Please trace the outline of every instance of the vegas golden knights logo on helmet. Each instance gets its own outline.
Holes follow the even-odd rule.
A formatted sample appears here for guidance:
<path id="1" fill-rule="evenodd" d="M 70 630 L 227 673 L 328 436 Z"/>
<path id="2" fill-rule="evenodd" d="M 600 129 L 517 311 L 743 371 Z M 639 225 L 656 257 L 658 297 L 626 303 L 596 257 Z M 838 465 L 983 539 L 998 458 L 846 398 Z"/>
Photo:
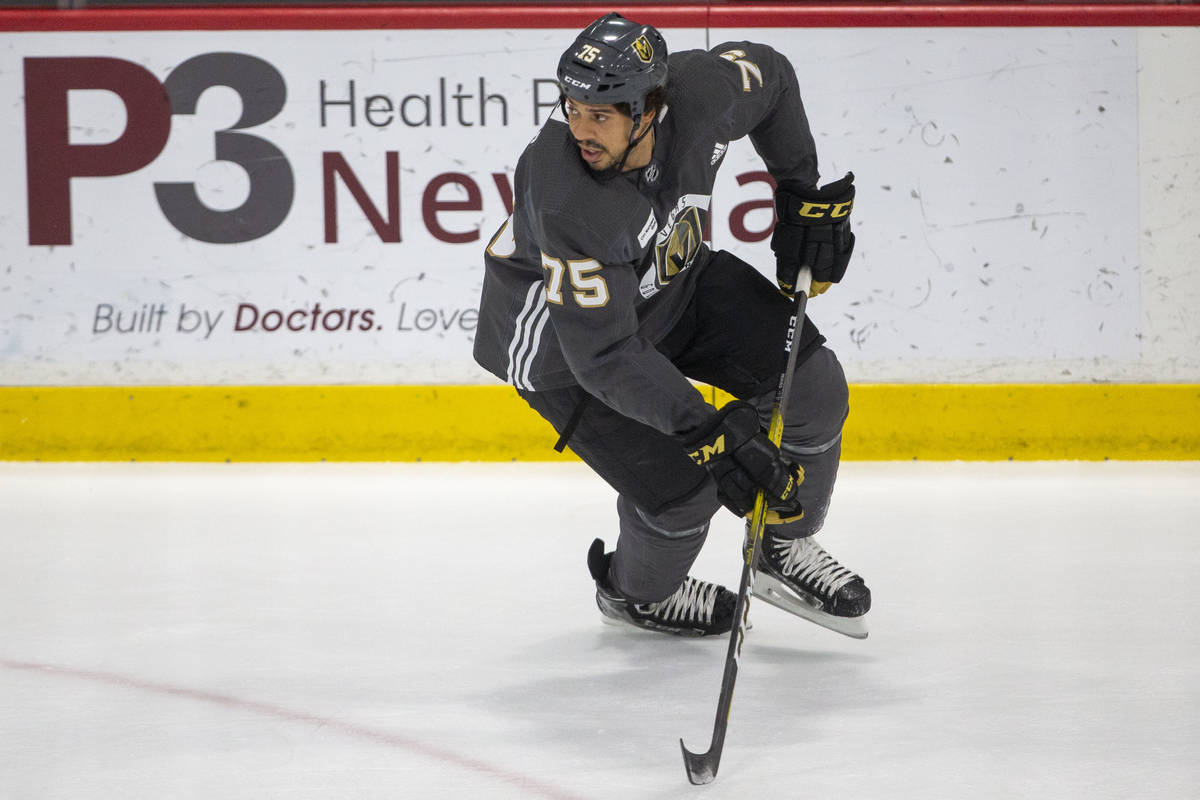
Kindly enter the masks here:
<path id="1" fill-rule="evenodd" d="M 635 40 L 632 44 L 632 48 L 640 59 L 646 63 L 650 63 L 654 54 L 653 48 L 646 36 L 642 35 Z"/>

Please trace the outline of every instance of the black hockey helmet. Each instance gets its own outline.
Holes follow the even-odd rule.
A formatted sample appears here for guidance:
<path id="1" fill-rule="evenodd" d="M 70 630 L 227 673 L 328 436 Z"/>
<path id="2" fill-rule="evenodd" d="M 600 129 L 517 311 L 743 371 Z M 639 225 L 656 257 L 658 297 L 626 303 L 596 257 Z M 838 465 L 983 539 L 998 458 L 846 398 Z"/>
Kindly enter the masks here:
<path id="1" fill-rule="evenodd" d="M 614 12 L 596 20 L 581 32 L 572 45 L 561 56 L 557 72 L 558 83 L 564 97 L 590 104 L 628 104 L 636 129 L 645 110 L 645 98 L 653 90 L 667 84 L 667 49 L 665 40 L 656 28 L 631 21 Z"/>

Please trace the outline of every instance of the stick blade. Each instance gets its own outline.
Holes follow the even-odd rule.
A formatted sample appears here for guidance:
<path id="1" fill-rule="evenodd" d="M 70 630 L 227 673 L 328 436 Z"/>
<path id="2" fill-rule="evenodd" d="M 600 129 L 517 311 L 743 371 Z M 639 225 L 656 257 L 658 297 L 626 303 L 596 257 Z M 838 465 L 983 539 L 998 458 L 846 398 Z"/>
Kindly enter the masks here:
<path id="1" fill-rule="evenodd" d="M 688 779 L 694 785 L 704 785 L 710 783 L 715 779 L 719 763 L 719 754 L 714 755 L 712 749 L 702 754 L 696 754 L 688 751 L 681 737 L 680 744 Z"/>

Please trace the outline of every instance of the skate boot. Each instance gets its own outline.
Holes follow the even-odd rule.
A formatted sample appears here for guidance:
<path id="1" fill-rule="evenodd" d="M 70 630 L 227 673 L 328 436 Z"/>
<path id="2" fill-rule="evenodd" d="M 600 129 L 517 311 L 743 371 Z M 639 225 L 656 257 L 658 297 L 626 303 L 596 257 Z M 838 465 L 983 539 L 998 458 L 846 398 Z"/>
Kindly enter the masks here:
<path id="1" fill-rule="evenodd" d="M 812 538 L 790 539 L 773 536 L 768 532 L 763 536 L 757 569 L 753 585 L 753 595 L 781 609 L 853 638 L 864 639 L 868 634 L 864 619 L 871 606 L 871 592 L 861 577 L 841 565 Z"/>
<path id="2" fill-rule="evenodd" d="M 660 602 L 645 604 L 632 603 L 623 597 L 609 584 L 608 572 L 613 553 L 605 553 L 603 540 L 595 539 L 588 553 L 588 566 L 597 586 L 596 601 L 599 609 L 606 619 L 672 635 L 695 637 L 717 635 L 729 632 L 732 627 L 737 596 L 722 586 L 688 577 L 674 593 Z"/>

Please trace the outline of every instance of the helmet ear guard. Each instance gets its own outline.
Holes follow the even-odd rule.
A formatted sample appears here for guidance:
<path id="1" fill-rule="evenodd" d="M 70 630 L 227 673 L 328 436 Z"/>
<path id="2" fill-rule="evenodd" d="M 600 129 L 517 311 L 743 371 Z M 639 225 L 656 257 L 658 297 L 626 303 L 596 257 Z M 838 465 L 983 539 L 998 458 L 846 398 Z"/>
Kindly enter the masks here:
<path id="1" fill-rule="evenodd" d="M 633 22 L 614 12 L 596 20 L 583 30 L 559 60 L 557 76 L 564 107 L 566 98 L 589 104 L 628 104 L 636 131 L 645 111 L 645 99 L 650 92 L 666 84 L 668 52 L 664 38 L 654 27 Z"/>

